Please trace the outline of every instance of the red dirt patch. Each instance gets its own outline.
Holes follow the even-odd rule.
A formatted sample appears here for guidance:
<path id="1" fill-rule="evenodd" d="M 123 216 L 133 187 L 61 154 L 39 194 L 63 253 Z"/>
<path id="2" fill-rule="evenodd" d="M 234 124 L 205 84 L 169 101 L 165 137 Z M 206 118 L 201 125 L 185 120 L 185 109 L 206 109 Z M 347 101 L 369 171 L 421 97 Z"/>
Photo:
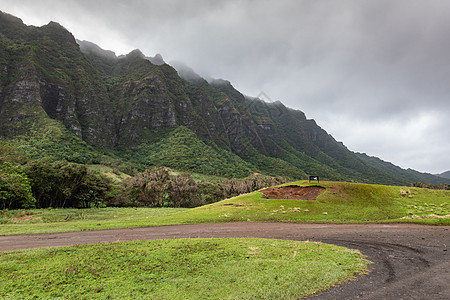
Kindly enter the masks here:
<path id="1" fill-rule="evenodd" d="M 262 190 L 260 191 L 264 194 L 264 198 L 269 199 L 285 199 L 306 200 L 316 200 L 317 197 L 325 191 L 325 187 L 315 186 L 307 186 L 303 187 L 299 186 L 285 186 L 283 187 L 275 187 Z"/>

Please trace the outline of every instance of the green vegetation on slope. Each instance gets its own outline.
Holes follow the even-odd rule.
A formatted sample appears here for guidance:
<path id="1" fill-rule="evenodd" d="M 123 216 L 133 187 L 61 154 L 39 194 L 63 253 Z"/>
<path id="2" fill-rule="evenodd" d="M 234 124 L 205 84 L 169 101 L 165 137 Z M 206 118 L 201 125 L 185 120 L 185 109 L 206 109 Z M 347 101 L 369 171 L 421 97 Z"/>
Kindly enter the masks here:
<path id="1" fill-rule="evenodd" d="M 11 138 L 4 138 L 0 137 L 0 142 L 4 145 L 8 144 L 9 146 L 14 148 L 17 154 L 23 157 L 22 161 L 39 159 L 43 158 L 54 161 L 63 160 L 69 162 L 84 164 L 97 164 L 101 163 L 119 168 L 126 171 L 132 169 L 126 161 L 116 158 L 108 153 L 105 154 L 101 149 L 91 146 L 77 136 L 59 121 L 49 117 L 41 107 L 31 106 L 22 106 L 19 111 L 29 117 L 20 119 L 14 123 L 16 134 Z"/>
<path id="2" fill-rule="evenodd" d="M 99 299 L 243 299 L 290 299 L 304 297 L 328 288 L 335 284 L 352 279 L 356 275 L 366 273 L 368 263 L 358 251 L 321 243 L 256 239 L 193 239 L 191 240 L 164 240 L 87 245 L 14 251 L 0 253 L 0 296 L 6 299 L 30 298 Z"/>
<path id="3" fill-rule="evenodd" d="M 136 148 L 126 151 L 126 156 L 132 160 L 139 159 L 136 161 L 148 166 L 165 166 L 176 170 L 222 176 L 230 178 L 240 178 L 245 177 L 251 174 L 254 168 L 248 164 L 236 155 L 219 147 L 210 146 L 199 140 L 197 136 L 190 130 L 182 125 L 176 128 L 149 132 L 148 131 L 146 139 L 148 140 Z"/>
<path id="4" fill-rule="evenodd" d="M 113 222 L 137 222 L 168 215 L 188 209 L 184 208 L 130 208 L 125 207 L 121 208 L 104 208 L 82 209 L 69 208 L 61 209 L 38 209 L 16 210 L 6 210 L 0 211 L 0 224 L 33 224 L 71 222 L 86 222 L 94 224 L 98 227 L 99 221 L 106 225 Z"/>

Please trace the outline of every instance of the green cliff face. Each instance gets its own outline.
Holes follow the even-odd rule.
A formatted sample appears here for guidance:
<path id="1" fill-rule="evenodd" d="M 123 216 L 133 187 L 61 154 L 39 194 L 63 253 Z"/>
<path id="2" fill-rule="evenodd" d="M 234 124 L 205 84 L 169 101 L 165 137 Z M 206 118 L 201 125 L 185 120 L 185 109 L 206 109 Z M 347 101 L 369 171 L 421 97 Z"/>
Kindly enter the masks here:
<path id="1" fill-rule="evenodd" d="M 2 28 L 0 35 L 0 46 L 2 75 L 1 86 L 0 131 L 3 136 L 11 137 L 28 131 L 27 124 L 32 123 L 42 118 L 50 118 L 59 120 L 79 137 L 89 143 L 95 145 L 112 145 L 111 134 L 113 120 L 109 118 L 111 114 L 111 108 L 106 90 L 96 69 L 89 63 L 81 52 L 72 35 L 57 23 L 51 23 L 40 28 L 26 26 L 18 20 L 4 14 L 0 14 L 0 21 Z"/>
<path id="2" fill-rule="evenodd" d="M 243 96 L 228 81 L 218 80 L 209 83 L 189 70 L 175 69 L 163 61 L 160 55 L 147 59 L 138 49 L 121 58 L 91 43 L 76 41 L 70 32 L 60 25 L 52 22 L 39 28 L 24 25 L 21 20 L 0 12 L 0 136 L 14 142 L 32 156 L 52 156 L 58 159 L 87 163 L 117 160 L 142 168 L 153 166 L 167 166 L 180 170 L 231 177 L 243 177 L 254 172 L 305 179 L 306 174 L 316 174 L 331 180 L 349 180 L 393 184 L 401 184 L 420 179 L 420 174 L 406 171 L 352 152 L 336 141 L 312 120 L 308 120 L 303 112 L 287 108 L 281 102 L 269 103 Z M 438 180 L 428 176 L 428 181 Z"/>

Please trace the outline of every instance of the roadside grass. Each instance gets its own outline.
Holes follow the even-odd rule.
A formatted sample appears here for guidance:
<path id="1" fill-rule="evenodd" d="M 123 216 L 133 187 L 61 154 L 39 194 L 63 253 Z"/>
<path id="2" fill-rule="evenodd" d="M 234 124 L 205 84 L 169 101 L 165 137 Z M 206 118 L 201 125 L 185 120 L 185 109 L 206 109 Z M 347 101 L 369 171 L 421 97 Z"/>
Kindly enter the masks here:
<path id="1" fill-rule="evenodd" d="M 208 205 L 191 209 L 155 208 L 123 208 L 67 209 L 12 211 L 0 211 L 0 235 L 45 233 L 118 228 L 155 226 L 177 224 L 235 222 L 283 222 L 306 223 L 383 223 L 404 222 L 434 225 L 450 225 L 450 191 L 403 187 L 339 182 L 321 182 L 320 186 L 325 187 L 325 192 L 318 196 L 316 200 L 300 200 L 264 199 L 261 192 L 249 193 Z M 308 182 L 298 181 L 287 185 L 312 186 Z M 32 214 L 19 218 L 15 222 L 11 214 Z"/>
<path id="2" fill-rule="evenodd" d="M 78 209 L 39 209 L 17 210 L 6 210 L 0 211 L 0 235 L 45 233 L 75 231 L 106 229 L 139 227 L 148 226 L 149 221 L 164 216 L 187 210 L 186 208 L 100 208 Z"/>
<path id="3" fill-rule="evenodd" d="M 61 299 L 270 299 L 295 299 L 313 294 L 337 284 L 354 279 L 356 275 L 367 273 L 369 262 L 358 251 L 321 243 L 260 239 L 181 239 L 179 240 L 160 240 L 44 248 L 4 252 L 0 252 L 0 296 L 4 299 L 28 299 L 32 298 Z"/>

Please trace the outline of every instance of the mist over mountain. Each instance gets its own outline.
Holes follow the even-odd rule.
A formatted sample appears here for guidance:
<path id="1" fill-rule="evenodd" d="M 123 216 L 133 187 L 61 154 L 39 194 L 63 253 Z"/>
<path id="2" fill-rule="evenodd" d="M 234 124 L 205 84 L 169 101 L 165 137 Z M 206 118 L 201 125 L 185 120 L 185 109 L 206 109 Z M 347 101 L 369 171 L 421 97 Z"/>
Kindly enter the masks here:
<path id="1" fill-rule="evenodd" d="M 390 184 L 405 184 L 418 181 L 437 183 L 449 182 L 444 178 L 400 168 L 377 158 L 352 152 L 335 139 L 301 111 L 288 108 L 281 102 L 268 103 L 260 99 L 245 96 L 225 80 L 206 80 L 182 63 L 174 63 L 175 68 L 164 62 L 161 55 L 147 57 L 138 49 L 118 58 L 114 52 L 105 50 L 90 42 L 78 41 L 61 25 L 53 22 L 41 27 L 25 26 L 20 19 L 0 12 L 0 136 L 34 156 L 47 155 L 81 163 L 99 163 L 110 164 L 113 158 L 135 167 L 165 166 L 178 170 L 230 177 L 244 177 L 254 172 L 275 176 L 304 179 L 311 173 L 325 179 Z"/>
<path id="2" fill-rule="evenodd" d="M 439 176 L 445 178 L 450 179 L 450 171 L 447 171 L 440 174 L 436 174 Z"/>
<path id="3" fill-rule="evenodd" d="M 207 84 L 207 81 L 198 74 L 191 68 L 184 63 L 183 62 L 175 61 L 171 61 L 170 64 L 176 69 L 179 76 L 183 79 L 190 83 L 199 85 L 200 84 L 205 83 L 203 84 Z"/>
<path id="4" fill-rule="evenodd" d="M 93 43 L 88 41 L 84 41 L 76 40 L 77 44 L 80 46 L 80 50 L 84 53 L 88 55 L 96 55 L 111 59 L 117 59 L 116 55 L 113 51 L 105 50 L 101 48 L 97 45 Z"/>

